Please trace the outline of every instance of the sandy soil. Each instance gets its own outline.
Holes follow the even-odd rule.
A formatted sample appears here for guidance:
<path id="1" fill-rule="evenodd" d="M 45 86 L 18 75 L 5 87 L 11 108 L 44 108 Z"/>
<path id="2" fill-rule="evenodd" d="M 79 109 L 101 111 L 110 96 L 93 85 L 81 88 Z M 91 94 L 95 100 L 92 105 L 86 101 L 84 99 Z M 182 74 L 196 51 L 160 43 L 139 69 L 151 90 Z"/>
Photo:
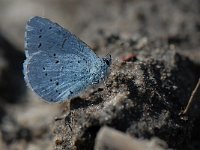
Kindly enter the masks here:
<path id="1" fill-rule="evenodd" d="M 198 102 L 186 116 L 180 116 L 180 112 L 185 108 L 192 92 L 200 76 L 200 48 L 199 44 L 200 38 L 200 1 L 196 0 L 156 0 L 152 1 L 146 0 L 95 0 L 91 1 L 87 0 L 34 1 L 20 0 L 12 1 L 2 0 L 0 3 L 0 62 L 0 149 L 17 150 L 69 149 L 86 150 L 94 149 L 95 139 L 96 135 L 101 127 L 105 125 L 116 129 L 134 137 L 148 139 L 156 136 L 166 142 L 169 148 L 180 149 L 180 150 L 187 149 L 200 149 L 199 110 Z M 104 83 L 63 104 L 48 104 L 44 102 L 30 91 L 26 86 L 23 79 L 22 69 L 22 64 L 25 59 L 24 50 L 24 34 L 26 21 L 32 16 L 36 15 L 46 17 L 58 23 L 69 30 L 74 33 L 94 49 L 93 50 L 101 56 L 111 53 L 113 61 L 110 75 Z"/>

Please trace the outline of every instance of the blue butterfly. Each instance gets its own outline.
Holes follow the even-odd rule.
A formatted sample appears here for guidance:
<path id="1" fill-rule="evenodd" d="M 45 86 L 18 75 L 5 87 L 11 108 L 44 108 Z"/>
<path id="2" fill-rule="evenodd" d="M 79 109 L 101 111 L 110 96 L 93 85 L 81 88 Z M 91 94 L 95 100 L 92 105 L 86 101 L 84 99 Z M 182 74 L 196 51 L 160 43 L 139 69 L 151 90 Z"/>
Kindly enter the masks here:
<path id="1" fill-rule="evenodd" d="M 101 58 L 96 55 L 84 42 L 79 39 L 74 35 L 67 30 L 55 23 L 47 19 L 35 16 L 27 22 L 25 34 L 25 47 L 26 59 L 24 63 L 24 77 L 27 84 L 33 91 L 43 99 L 48 102 L 57 102 L 59 103 L 72 98 L 76 96 L 89 87 L 93 85 L 97 84 L 102 81 L 107 77 L 111 63 L 111 55 L 105 58 Z"/>

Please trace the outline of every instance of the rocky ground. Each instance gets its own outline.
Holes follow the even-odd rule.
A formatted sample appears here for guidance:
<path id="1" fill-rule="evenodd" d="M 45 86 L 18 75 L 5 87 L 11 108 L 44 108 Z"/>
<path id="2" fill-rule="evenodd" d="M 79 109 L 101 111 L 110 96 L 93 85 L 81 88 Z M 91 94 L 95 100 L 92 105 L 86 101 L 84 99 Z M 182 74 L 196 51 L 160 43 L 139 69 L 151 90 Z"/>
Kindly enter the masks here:
<path id="1" fill-rule="evenodd" d="M 200 76 L 200 48 L 199 44 L 200 38 L 200 2 L 197 0 L 156 0 L 152 1 L 144 0 L 95 0 L 91 1 L 87 0 L 83 1 L 79 0 L 57 1 L 52 0 L 48 1 L 32 1 L 18 0 L 14 2 L 3 0 L 0 3 L 0 90 L 0 149 L 22 150 L 26 149 L 30 150 L 57 149 L 70 149 L 85 150 L 99 149 L 97 138 L 98 133 L 102 127 L 107 126 L 136 139 L 150 140 L 155 137 L 161 139 L 166 145 L 163 149 L 171 148 L 181 150 L 195 150 L 200 148 L 200 133 L 199 126 L 200 122 L 198 97 L 187 113 L 183 115 L 181 113 L 185 108 L 196 85 Z M 23 48 L 25 23 L 29 17 L 37 15 L 42 16 L 57 22 L 74 33 L 94 49 L 96 53 L 104 56 L 110 52 L 113 60 L 110 74 L 104 83 L 63 104 L 48 104 L 43 102 L 28 89 L 26 87 L 23 79 L 22 68 L 22 64 L 25 58 Z"/>

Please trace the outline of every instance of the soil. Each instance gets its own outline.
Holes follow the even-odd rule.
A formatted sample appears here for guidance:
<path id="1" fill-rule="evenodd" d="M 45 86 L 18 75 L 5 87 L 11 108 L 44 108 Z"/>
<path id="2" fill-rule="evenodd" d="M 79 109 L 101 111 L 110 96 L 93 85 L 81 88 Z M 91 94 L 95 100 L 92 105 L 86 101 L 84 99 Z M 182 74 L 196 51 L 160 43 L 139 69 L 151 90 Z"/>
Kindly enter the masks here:
<path id="1" fill-rule="evenodd" d="M 144 0 L 93 0 L 92 2 L 88 0 L 82 1 L 81 0 L 69 1 L 29 2 L 22 0 L 23 1 L 11 2 L 4 1 L 0 2 L 0 19 L 3 20 L 0 24 L 0 115 L 0 149 L 17 149 L 22 150 L 26 149 L 30 150 L 55 149 L 90 150 L 94 149 L 96 135 L 102 126 L 108 126 L 136 138 L 150 139 L 153 137 L 157 137 L 166 142 L 169 148 L 180 150 L 193 150 L 200 149 L 200 132 L 199 128 L 200 122 L 199 110 L 200 105 L 196 102 L 186 115 L 181 115 L 187 104 L 200 76 L 200 48 L 199 44 L 200 38 L 200 1 L 196 0 L 189 1 L 187 0 L 156 0 L 152 1 Z M 103 83 L 62 104 L 47 104 L 42 101 L 27 88 L 24 82 L 22 72 L 23 68 L 22 64 L 25 58 L 23 50 L 23 38 L 25 23 L 29 17 L 36 15 L 42 16 L 57 22 L 74 33 L 89 45 L 100 56 L 104 56 L 109 53 L 112 57 L 111 73 Z M 36 7 L 45 10 L 44 14 Z"/>

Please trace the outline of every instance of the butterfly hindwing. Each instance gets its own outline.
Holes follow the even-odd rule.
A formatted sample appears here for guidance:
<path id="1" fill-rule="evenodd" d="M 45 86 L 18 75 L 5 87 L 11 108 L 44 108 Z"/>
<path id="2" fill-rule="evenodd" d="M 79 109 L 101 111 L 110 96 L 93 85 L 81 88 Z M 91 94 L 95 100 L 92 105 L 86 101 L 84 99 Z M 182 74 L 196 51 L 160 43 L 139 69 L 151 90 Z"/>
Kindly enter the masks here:
<path id="1" fill-rule="evenodd" d="M 25 73 L 25 79 L 29 86 L 41 97 L 46 100 L 50 102 L 60 102 L 70 98 L 75 95 L 76 95 L 87 86 L 88 82 L 89 70 L 85 61 L 76 55 L 65 55 L 65 57 L 61 56 L 60 55 L 51 57 L 45 53 L 41 52 L 35 54 L 31 57 L 32 58 L 27 60 L 25 67 L 24 65 Z M 84 66 L 86 67 L 81 67 Z"/>

